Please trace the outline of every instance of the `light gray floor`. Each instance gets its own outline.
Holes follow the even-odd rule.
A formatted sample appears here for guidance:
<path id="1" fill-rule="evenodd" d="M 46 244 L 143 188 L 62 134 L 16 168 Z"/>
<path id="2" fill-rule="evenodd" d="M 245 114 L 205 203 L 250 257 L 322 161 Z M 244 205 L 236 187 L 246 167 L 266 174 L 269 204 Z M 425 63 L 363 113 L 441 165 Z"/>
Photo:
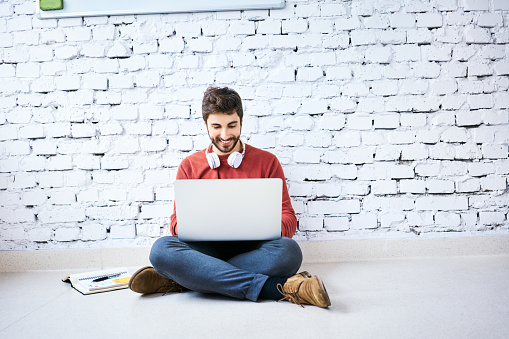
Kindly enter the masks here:
<path id="1" fill-rule="evenodd" d="M 0 274 L 0 338 L 264 338 L 507 338 L 509 334 L 509 256 L 482 256 L 478 257 L 466 257 L 364 261 L 328 264 L 309 264 L 301 268 L 321 276 L 329 292 L 332 306 L 326 310 L 310 306 L 303 308 L 288 302 L 253 302 L 232 300 L 225 297 L 188 292 L 179 294 L 141 296 L 128 290 L 123 290 L 84 296 L 60 280 L 69 271 L 41 271 Z"/>

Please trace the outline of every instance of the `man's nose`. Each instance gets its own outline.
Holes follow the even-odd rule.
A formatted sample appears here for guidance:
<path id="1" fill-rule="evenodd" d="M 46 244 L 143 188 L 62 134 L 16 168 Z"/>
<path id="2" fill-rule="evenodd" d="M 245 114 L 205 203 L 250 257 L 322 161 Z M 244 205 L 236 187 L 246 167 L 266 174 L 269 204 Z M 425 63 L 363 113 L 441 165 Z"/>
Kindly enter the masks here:
<path id="1" fill-rule="evenodd" d="M 227 131 L 226 129 L 222 129 L 221 132 L 220 137 L 224 140 L 228 139 L 227 138 Z"/>

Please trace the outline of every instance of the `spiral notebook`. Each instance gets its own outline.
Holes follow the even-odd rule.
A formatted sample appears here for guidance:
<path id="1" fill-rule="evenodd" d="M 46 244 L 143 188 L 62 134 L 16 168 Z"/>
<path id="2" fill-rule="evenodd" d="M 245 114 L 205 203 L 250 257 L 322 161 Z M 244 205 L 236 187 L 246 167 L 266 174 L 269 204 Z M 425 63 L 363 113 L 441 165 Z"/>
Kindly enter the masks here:
<path id="1" fill-rule="evenodd" d="M 62 281 L 70 283 L 73 288 L 85 295 L 90 294 L 115 290 L 127 288 L 131 275 L 126 268 L 115 268 L 111 269 L 69 275 L 63 278 Z"/>

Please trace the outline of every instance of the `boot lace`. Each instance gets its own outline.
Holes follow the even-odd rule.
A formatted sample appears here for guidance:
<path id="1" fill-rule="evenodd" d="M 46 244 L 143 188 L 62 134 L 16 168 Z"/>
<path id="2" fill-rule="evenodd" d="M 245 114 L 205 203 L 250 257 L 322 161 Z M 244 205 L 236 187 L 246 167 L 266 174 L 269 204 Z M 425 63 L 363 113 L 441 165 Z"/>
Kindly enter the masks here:
<path id="1" fill-rule="evenodd" d="M 304 307 L 301 302 L 302 300 L 300 296 L 298 295 L 297 291 L 293 291 L 285 292 L 282 285 L 281 284 L 277 284 L 277 290 L 284 296 L 282 299 L 278 300 L 278 302 L 280 301 L 287 300 L 300 306 L 303 308 L 305 308 Z"/>
<path id="2" fill-rule="evenodd" d="M 177 283 L 174 281 L 170 279 L 167 279 L 167 280 L 163 286 L 160 288 L 166 291 L 161 295 L 163 296 L 171 292 L 176 292 L 180 293 L 183 292 L 182 286 L 181 286 Z"/>

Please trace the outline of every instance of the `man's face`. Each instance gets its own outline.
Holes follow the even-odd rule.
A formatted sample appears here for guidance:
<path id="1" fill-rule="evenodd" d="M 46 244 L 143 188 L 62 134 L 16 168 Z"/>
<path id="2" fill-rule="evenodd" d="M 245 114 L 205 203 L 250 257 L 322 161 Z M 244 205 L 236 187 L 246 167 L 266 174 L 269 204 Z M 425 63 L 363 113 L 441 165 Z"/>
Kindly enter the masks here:
<path id="1" fill-rule="evenodd" d="M 205 123 L 209 136 L 213 145 L 213 151 L 219 154 L 229 154 L 235 151 L 240 152 L 241 148 L 241 143 L 238 142 L 240 137 L 242 122 L 236 111 L 234 114 L 230 115 L 223 113 L 213 113 L 208 116 L 208 119 Z"/>

